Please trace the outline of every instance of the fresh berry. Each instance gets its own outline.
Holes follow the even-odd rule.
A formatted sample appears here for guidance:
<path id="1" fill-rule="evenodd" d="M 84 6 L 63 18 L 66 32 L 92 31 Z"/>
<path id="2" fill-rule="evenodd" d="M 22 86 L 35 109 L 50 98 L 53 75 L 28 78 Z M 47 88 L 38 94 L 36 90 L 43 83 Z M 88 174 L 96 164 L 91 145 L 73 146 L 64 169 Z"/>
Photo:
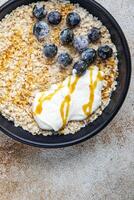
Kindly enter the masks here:
<path id="1" fill-rule="evenodd" d="M 47 24 L 43 21 L 40 21 L 36 23 L 33 28 L 33 34 L 38 38 L 36 39 L 41 40 L 47 36 L 49 32 L 49 28 Z"/>
<path id="2" fill-rule="evenodd" d="M 81 52 L 88 48 L 89 42 L 87 37 L 85 36 L 77 36 L 79 37 L 75 37 L 73 41 L 73 45 L 76 50 L 80 52 Z"/>
<path id="3" fill-rule="evenodd" d="M 85 61 L 81 60 L 80 60 L 74 64 L 73 69 L 73 74 L 81 75 L 87 70 L 88 66 L 88 65 Z"/>
<path id="4" fill-rule="evenodd" d="M 94 27 L 89 31 L 88 36 L 90 42 L 94 42 L 98 40 L 99 38 L 100 40 L 101 35 L 100 30 L 98 28 Z"/>
<path id="5" fill-rule="evenodd" d="M 48 22 L 53 25 L 57 25 L 61 22 L 62 18 L 62 14 L 61 16 L 60 12 L 56 11 L 53 11 L 49 13 L 47 19 L 48 17 Z"/>
<path id="6" fill-rule="evenodd" d="M 61 53 L 58 57 L 58 62 L 62 67 L 66 67 L 71 64 L 73 59 L 72 58 L 68 53 Z"/>
<path id="7" fill-rule="evenodd" d="M 86 50 L 82 52 L 81 57 L 81 59 L 89 64 L 91 64 L 93 61 L 94 63 L 94 61 L 96 57 L 96 51 L 94 49 L 90 48 L 86 49 Z"/>
<path id="8" fill-rule="evenodd" d="M 45 45 L 43 49 L 44 55 L 48 58 L 52 58 L 56 56 L 58 49 L 56 45 L 54 44 L 49 44 Z"/>
<path id="9" fill-rule="evenodd" d="M 67 25 L 71 27 L 74 27 L 80 24 L 81 19 L 78 13 L 74 12 L 72 12 L 68 14 L 66 20 Z"/>
<path id="10" fill-rule="evenodd" d="M 111 57 L 113 53 L 113 51 L 111 47 L 107 45 L 105 45 L 98 48 L 98 56 L 103 59 L 107 59 Z"/>
<path id="11" fill-rule="evenodd" d="M 68 28 L 67 28 L 63 30 L 62 31 L 60 34 L 60 39 L 63 45 L 64 44 L 68 44 L 72 42 L 74 37 L 74 34 L 72 30 Z"/>
<path id="12" fill-rule="evenodd" d="M 45 10 L 45 6 L 40 4 L 36 4 L 33 9 L 33 14 L 36 18 L 40 20 L 41 19 L 45 18 L 47 14 L 47 11 Z"/>

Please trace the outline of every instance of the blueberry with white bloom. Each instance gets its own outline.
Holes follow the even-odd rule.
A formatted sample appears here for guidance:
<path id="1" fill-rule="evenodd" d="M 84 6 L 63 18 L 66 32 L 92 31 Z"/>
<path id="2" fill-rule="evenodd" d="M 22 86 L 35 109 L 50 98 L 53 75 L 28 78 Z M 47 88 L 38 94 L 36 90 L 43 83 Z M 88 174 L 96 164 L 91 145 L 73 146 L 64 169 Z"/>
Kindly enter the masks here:
<path id="1" fill-rule="evenodd" d="M 68 28 L 66 28 L 63 30 L 62 31 L 60 34 L 60 39 L 63 45 L 64 43 L 65 45 L 71 43 L 73 41 L 74 35 L 73 31 L 70 29 Z"/>
<path id="2" fill-rule="evenodd" d="M 49 26 L 47 25 L 48 24 L 43 21 L 40 21 L 36 23 L 33 28 L 33 33 L 37 38 L 38 40 L 42 40 L 43 39 L 48 35 L 50 30 L 49 31 Z"/>
<path id="3" fill-rule="evenodd" d="M 83 51 L 88 48 L 89 42 L 87 37 L 85 36 L 77 36 L 79 37 L 75 37 L 73 41 L 73 45 L 76 50 L 81 53 Z"/>
<path id="4" fill-rule="evenodd" d="M 81 57 L 81 59 L 89 64 L 90 64 L 95 61 L 96 56 L 96 52 L 95 49 L 91 48 L 90 48 L 86 49 L 86 50 L 82 52 Z"/>
<path id="5" fill-rule="evenodd" d="M 100 29 L 99 29 L 95 27 L 94 27 L 89 31 L 88 36 L 90 42 L 96 42 L 99 38 L 100 40 L 101 34 Z"/>
<path id="6" fill-rule="evenodd" d="M 80 76 L 85 73 L 83 72 L 87 72 L 86 71 L 88 67 L 88 66 L 87 62 L 83 61 L 84 60 L 80 60 L 74 64 L 73 69 L 73 74 L 76 74 Z"/>
<path id="7" fill-rule="evenodd" d="M 33 14 L 36 18 L 40 20 L 46 17 L 47 13 L 47 9 L 46 11 L 45 6 L 38 3 L 38 4 L 35 5 L 33 9 Z"/>
<path id="8" fill-rule="evenodd" d="M 108 45 L 104 45 L 99 47 L 97 52 L 99 57 L 104 60 L 109 58 L 112 57 L 113 53 L 113 49 L 109 46 Z"/>
<path id="9" fill-rule="evenodd" d="M 75 12 L 72 12 L 68 14 L 66 20 L 67 25 L 71 27 L 72 28 L 80 24 L 81 19 L 79 14 Z"/>
<path id="10" fill-rule="evenodd" d="M 62 18 L 62 16 L 60 12 L 56 11 L 52 11 L 48 14 L 47 18 L 49 23 L 53 25 L 57 25 L 61 22 Z"/>
<path id="11" fill-rule="evenodd" d="M 43 51 L 44 55 L 48 58 L 52 58 L 56 56 L 58 49 L 56 45 L 54 44 L 46 44 L 43 49 Z"/>
<path id="12" fill-rule="evenodd" d="M 73 59 L 72 58 L 68 53 L 61 53 L 58 57 L 58 62 L 61 66 L 62 67 L 66 67 L 71 64 Z"/>

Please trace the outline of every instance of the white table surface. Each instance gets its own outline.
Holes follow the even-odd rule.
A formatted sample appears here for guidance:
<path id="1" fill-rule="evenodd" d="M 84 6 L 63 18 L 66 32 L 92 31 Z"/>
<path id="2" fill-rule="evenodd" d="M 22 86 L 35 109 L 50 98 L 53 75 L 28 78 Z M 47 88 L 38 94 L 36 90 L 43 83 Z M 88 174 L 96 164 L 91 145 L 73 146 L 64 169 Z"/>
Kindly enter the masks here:
<path id="1" fill-rule="evenodd" d="M 0 200 L 134 200 L 134 67 L 133 69 L 132 80 L 128 96 L 121 110 L 111 123 L 98 135 L 91 139 L 81 144 L 71 147 L 54 150 L 42 150 L 37 148 L 33 148 L 16 142 L 6 136 L 2 133 L 0 133 Z M 125 34 L 130 46 L 133 63 L 134 65 L 134 0 L 97 0 L 101 4 L 111 12 L 121 26 Z M 0 0 L 1 5 L 5 0 Z"/>

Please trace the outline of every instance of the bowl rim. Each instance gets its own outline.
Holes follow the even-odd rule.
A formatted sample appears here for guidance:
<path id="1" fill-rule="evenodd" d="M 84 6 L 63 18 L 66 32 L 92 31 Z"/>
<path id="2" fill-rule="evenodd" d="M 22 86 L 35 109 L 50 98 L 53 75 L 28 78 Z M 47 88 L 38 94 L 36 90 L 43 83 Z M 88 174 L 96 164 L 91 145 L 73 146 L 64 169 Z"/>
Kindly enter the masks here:
<path id="1" fill-rule="evenodd" d="M 126 83 L 121 100 L 120 101 L 116 107 L 116 108 L 112 114 L 111 114 L 110 118 L 106 121 L 100 126 L 95 129 L 92 134 L 87 133 L 87 134 L 82 137 L 76 139 L 71 141 L 54 144 L 43 143 L 37 142 L 30 140 L 26 139 L 15 134 L 9 130 L 5 129 L 0 123 L 0 130 L 8 136 L 24 144 L 25 144 L 36 147 L 47 148 L 60 148 L 69 146 L 77 144 L 83 142 L 88 139 L 96 135 L 97 134 L 108 125 L 119 111 L 122 106 L 125 99 L 127 95 L 130 84 L 131 78 L 131 73 L 132 69 L 131 62 L 131 57 L 129 47 L 127 41 L 123 32 L 120 26 L 112 15 L 101 5 L 97 2 L 93 0 L 89 0 L 89 4 L 90 3 L 94 4 L 95 7 L 101 9 L 109 18 L 114 27 L 118 32 L 122 41 L 123 45 L 125 48 L 125 52 L 127 56 L 128 68 L 128 73 L 126 77 Z M 17 2 L 17 0 L 9 0 L 1 6 L 0 7 L 0 12 L 13 4 Z M 56 136 L 59 137 L 63 137 L 61 136 Z"/>

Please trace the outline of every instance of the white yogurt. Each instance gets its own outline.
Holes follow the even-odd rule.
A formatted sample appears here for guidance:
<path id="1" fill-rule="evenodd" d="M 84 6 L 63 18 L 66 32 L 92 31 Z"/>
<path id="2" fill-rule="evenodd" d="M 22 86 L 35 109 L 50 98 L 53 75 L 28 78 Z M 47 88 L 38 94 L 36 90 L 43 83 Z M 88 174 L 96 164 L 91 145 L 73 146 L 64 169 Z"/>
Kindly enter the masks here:
<path id="1" fill-rule="evenodd" d="M 35 94 L 35 98 L 33 104 L 33 108 L 34 118 L 38 124 L 41 129 L 48 130 L 53 130 L 57 131 L 64 127 L 69 121 L 78 121 L 83 120 L 85 119 L 95 111 L 101 104 L 102 96 L 101 98 L 101 93 L 103 85 L 103 72 L 99 71 L 98 67 L 94 66 L 91 66 L 86 72 L 83 76 L 79 77 L 74 74 L 74 75 L 67 77 L 63 83 L 55 85 L 52 85 L 50 89 L 48 91 Z"/>

